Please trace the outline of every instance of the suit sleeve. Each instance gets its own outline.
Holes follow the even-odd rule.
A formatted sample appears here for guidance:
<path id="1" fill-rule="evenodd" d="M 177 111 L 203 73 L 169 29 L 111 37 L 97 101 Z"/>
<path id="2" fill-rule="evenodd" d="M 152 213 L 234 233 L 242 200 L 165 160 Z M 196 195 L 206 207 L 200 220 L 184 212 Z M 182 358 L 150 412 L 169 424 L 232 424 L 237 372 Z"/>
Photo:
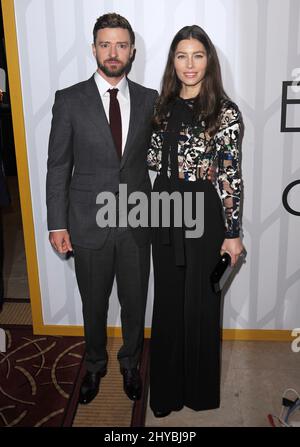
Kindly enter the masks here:
<path id="1" fill-rule="evenodd" d="M 46 194 L 47 212 L 48 230 L 50 231 L 62 228 L 68 228 L 69 185 L 71 178 L 73 166 L 73 150 L 72 146 L 73 132 L 71 121 L 63 94 L 58 91 L 55 96 L 55 102 L 52 111 L 53 116 L 52 119 L 48 151 L 47 173 L 46 186 Z"/>

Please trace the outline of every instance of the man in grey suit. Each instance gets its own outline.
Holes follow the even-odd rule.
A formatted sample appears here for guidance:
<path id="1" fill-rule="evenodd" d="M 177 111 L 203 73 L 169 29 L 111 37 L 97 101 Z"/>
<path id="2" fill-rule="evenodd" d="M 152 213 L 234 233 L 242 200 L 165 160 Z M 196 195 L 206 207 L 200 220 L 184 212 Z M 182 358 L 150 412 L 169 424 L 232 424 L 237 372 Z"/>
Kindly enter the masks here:
<path id="1" fill-rule="evenodd" d="M 106 373 L 108 357 L 106 349 L 106 328 L 108 303 L 115 275 L 121 310 L 123 344 L 118 354 L 125 392 L 131 400 L 140 399 L 142 386 L 138 368 L 143 341 L 145 312 L 150 264 L 150 232 L 148 228 L 110 227 L 100 228 L 95 219 L 100 206 L 96 202 L 97 195 L 102 192 L 112 192 L 117 199 L 120 184 L 127 184 L 128 194 L 139 190 L 149 197 L 151 188 L 146 162 L 146 157 L 151 131 L 151 120 L 158 93 L 130 81 L 126 76 L 134 57 L 135 35 L 129 23 L 125 18 L 113 13 L 101 16 L 95 24 L 93 50 L 98 66 L 96 73 L 88 80 L 56 92 L 49 145 L 47 184 L 47 202 L 49 238 L 52 245 L 59 253 L 74 252 L 76 277 L 82 300 L 86 349 L 86 373 L 81 386 L 79 403 L 88 404 L 98 393 L 100 380 Z"/>

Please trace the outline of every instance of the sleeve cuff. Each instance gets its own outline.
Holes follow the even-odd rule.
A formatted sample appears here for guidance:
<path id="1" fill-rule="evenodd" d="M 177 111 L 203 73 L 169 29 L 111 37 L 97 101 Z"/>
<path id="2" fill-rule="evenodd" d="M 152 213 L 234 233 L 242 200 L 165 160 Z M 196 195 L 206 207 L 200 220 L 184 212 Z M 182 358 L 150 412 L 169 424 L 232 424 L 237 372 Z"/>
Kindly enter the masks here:
<path id="1" fill-rule="evenodd" d="M 49 232 L 54 232 L 63 231 L 67 231 L 67 229 L 56 229 L 54 230 L 49 230 Z"/>
<path id="2" fill-rule="evenodd" d="M 240 236 L 240 232 L 237 233 L 233 232 L 225 232 L 225 239 L 232 239 L 239 238 Z"/>

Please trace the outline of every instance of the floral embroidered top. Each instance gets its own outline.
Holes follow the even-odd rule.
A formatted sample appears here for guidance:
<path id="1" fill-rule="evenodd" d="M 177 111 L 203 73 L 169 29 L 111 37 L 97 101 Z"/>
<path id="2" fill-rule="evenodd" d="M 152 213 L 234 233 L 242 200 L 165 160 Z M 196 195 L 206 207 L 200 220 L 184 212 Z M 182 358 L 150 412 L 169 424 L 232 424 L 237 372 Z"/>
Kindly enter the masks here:
<path id="1" fill-rule="evenodd" d="M 220 125 L 216 134 L 211 138 L 206 129 L 205 121 L 200 121 L 194 124 L 188 124 L 182 123 L 178 133 L 177 143 L 178 161 L 178 178 L 185 181 L 196 181 L 200 179 L 206 180 L 209 167 L 214 166 L 216 170 L 216 180 L 214 184 L 223 204 L 225 223 L 226 229 L 225 238 L 239 238 L 240 228 L 240 199 L 241 187 L 240 164 L 240 138 L 242 123 L 241 114 L 236 104 L 226 98 L 223 102 L 220 114 Z M 163 146 L 168 133 L 168 120 L 169 114 L 158 130 L 153 131 L 147 159 L 149 169 L 153 169 L 160 173 L 162 166 L 162 152 L 167 149 Z M 185 102 L 182 107 L 186 105 L 193 108 L 193 100 L 184 100 L 179 97 L 179 101 Z M 170 165 L 168 169 L 170 176 Z"/>

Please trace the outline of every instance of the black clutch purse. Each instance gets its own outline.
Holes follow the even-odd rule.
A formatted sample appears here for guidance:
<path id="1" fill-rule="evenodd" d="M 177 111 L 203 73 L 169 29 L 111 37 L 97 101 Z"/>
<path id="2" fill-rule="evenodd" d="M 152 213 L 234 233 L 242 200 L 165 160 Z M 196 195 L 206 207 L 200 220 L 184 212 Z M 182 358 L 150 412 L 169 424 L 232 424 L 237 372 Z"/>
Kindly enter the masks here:
<path id="1" fill-rule="evenodd" d="M 238 270 L 241 265 L 244 261 L 245 257 L 245 253 L 241 253 L 235 266 L 231 267 L 231 259 L 230 254 L 226 252 L 221 256 L 220 256 L 219 260 L 215 268 L 212 273 L 210 278 L 212 287 L 214 292 L 217 293 L 221 292 L 224 286 L 233 273 Z"/>
<path id="2" fill-rule="evenodd" d="M 234 268 L 235 267 L 231 267 L 231 258 L 229 254 L 225 252 L 220 258 L 210 277 L 213 290 L 216 293 L 220 292 L 223 288 Z"/>

